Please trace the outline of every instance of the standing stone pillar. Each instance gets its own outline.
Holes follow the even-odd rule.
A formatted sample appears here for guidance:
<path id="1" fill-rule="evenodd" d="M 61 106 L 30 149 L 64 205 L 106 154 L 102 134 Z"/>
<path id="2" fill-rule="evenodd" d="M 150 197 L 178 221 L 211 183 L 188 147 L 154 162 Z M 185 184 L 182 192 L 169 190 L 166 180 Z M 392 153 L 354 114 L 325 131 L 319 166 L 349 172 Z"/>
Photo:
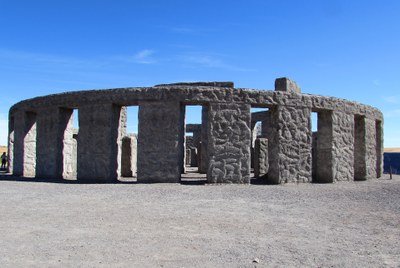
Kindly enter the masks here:
<path id="1" fill-rule="evenodd" d="M 208 151 L 207 153 L 208 147 L 208 131 L 209 111 L 208 113 L 209 107 L 207 106 L 202 106 L 202 113 L 201 134 L 201 139 L 200 150 L 198 150 L 198 160 L 199 164 L 198 171 L 203 174 L 207 173 L 208 165 Z"/>
<path id="2" fill-rule="evenodd" d="M 332 157 L 333 179 L 335 181 L 347 181 L 354 180 L 354 114 L 347 114 L 341 111 L 332 111 Z"/>
<path id="3" fill-rule="evenodd" d="M 366 179 L 376 178 L 377 176 L 377 159 L 378 157 L 376 148 L 377 146 L 377 140 L 376 121 L 373 119 L 369 118 L 365 118 L 365 151 L 366 173 Z"/>
<path id="4" fill-rule="evenodd" d="M 332 111 L 328 110 L 323 111 L 318 111 L 318 131 L 315 133 L 313 133 L 314 151 L 312 162 L 313 162 L 313 168 L 315 172 L 315 175 L 312 182 L 325 183 L 329 183 L 334 181 L 333 162 L 333 118 Z"/>
<path id="5" fill-rule="evenodd" d="M 383 150 L 384 146 L 383 141 L 383 122 L 379 120 L 376 120 L 375 122 L 376 134 L 376 152 L 375 152 L 377 157 L 376 162 L 376 177 L 379 178 L 382 176 L 383 170 Z"/>
<path id="6" fill-rule="evenodd" d="M 63 159 L 62 163 L 63 167 L 63 175 L 62 173 L 63 178 L 69 180 L 76 179 L 77 175 L 77 138 L 79 129 L 75 129 L 73 124 L 74 120 L 74 114 L 72 109 L 61 109 L 60 115 L 61 117 L 60 121 L 66 123 L 65 129 L 63 135 L 63 142 L 62 155 Z"/>
<path id="7" fill-rule="evenodd" d="M 32 112 L 25 112 L 21 111 L 16 113 L 14 117 L 14 159 L 10 159 L 13 161 L 13 174 L 19 176 L 34 177 L 36 172 L 36 114 Z"/>
<path id="8" fill-rule="evenodd" d="M 259 177 L 263 177 L 267 175 L 269 167 L 268 152 L 268 139 L 264 138 L 258 138 L 255 140 L 254 157 L 254 177 L 259 178 Z"/>
<path id="9" fill-rule="evenodd" d="M 262 121 L 261 122 L 261 136 L 265 138 L 269 138 L 268 137 L 270 131 L 271 125 L 270 121 L 271 121 L 270 117 L 270 113 L 271 112 L 268 111 L 264 112 L 264 117 Z"/>
<path id="10" fill-rule="evenodd" d="M 121 172 L 121 176 L 126 177 L 132 177 L 136 176 L 137 166 L 137 137 L 134 135 L 129 135 L 122 138 L 122 146 L 121 167 L 122 165 Z"/>
<path id="11" fill-rule="evenodd" d="M 366 128 L 366 120 L 365 116 L 356 115 L 354 118 L 354 180 L 367 180 L 367 167 L 368 165 L 366 157 L 367 157 L 366 136 L 367 129 Z M 373 142 L 375 143 L 375 139 Z M 375 126 L 374 129 L 375 132 Z"/>
<path id="12" fill-rule="evenodd" d="M 184 106 L 177 102 L 172 101 L 164 102 L 143 102 L 139 102 L 139 122 L 138 145 L 138 169 L 137 182 L 179 182 L 184 162 Z"/>
<path id="13" fill-rule="evenodd" d="M 250 123 L 251 118 L 250 109 L 250 105 L 246 104 L 218 103 L 211 103 L 209 107 L 208 118 L 208 169 L 207 176 L 208 182 L 217 183 L 250 183 L 250 157 L 251 135 Z"/>
<path id="14" fill-rule="evenodd" d="M 60 109 L 56 107 L 54 108 L 47 108 L 39 110 L 37 114 L 37 144 L 36 153 L 37 157 L 36 172 L 36 176 L 42 178 L 63 178 L 63 145 L 64 133 L 67 127 L 71 117 L 71 110 Z"/>
<path id="15" fill-rule="evenodd" d="M 14 151 L 15 131 L 14 122 L 14 116 L 11 116 L 10 114 L 9 118 L 8 139 L 8 158 L 9 160 L 7 168 L 8 168 L 7 172 L 9 173 L 13 173 L 13 169 Z"/>
<path id="16" fill-rule="evenodd" d="M 312 165 L 311 161 L 312 147 L 311 116 L 311 112 L 310 108 L 282 106 L 278 106 L 270 109 L 271 123 L 271 132 L 269 136 L 269 165 L 268 182 L 273 183 L 298 182 L 310 182 L 312 178 Z"/>
<path id="17" fill-rule="evenodd" d="M 120 121 L 121 107 L 110 104 L 94 104 L 92 105 L 86 105 L 79 108 L 79 120 L 78 151 L 77 178 L 82 181 L 99 182 L 113 182 L 117 180 L 118 176 L 120 156 L 119 148 L 121 136 Z"/>

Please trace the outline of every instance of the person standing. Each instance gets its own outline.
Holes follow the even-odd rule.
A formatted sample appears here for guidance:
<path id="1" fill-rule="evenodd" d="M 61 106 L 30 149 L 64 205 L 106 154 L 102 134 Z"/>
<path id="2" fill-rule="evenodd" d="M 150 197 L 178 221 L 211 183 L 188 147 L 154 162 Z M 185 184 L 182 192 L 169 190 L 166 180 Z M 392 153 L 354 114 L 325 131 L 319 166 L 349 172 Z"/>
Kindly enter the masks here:
<path id="1" fill-rule="evenodd" d="M 1 156 L 1 169 L 5 169 L 6 168 L 7 160 L 7 156 L 5 152 L 3 152 L 3 154 Z"/>

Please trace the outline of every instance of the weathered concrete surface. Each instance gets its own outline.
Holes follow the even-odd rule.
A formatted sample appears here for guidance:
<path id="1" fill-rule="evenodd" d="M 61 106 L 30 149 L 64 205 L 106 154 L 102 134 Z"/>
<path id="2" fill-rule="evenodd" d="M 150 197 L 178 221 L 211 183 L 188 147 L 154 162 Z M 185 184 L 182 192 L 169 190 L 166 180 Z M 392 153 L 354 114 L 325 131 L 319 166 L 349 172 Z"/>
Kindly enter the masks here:
<path id="1" fill-rule="evenodd" d="M 63 147 L 64 133 L 69 122 L 71 114 L 67 112 L 67 115 L 64 115 L 65 110 L 53 107 L 49 107 L 39 111 L 37 118 L 37 127 L 36 160 L 37 165 L 36 172 L 36 176 L 44 178 L 63 178 Z"/>
<path id="2" fill-rule="evenodd" d="M 311 117 L 311 113 L 310 109 L 297 107 L 278 106 L 271 109 L 271 119 L 272 133 L 269 142 L 269 168 L 268 181 L 272 183 L 299 182 L 311 182 L 312 176 L 312 164 L 311 160 L 312 146 Z"/>
<path id="3" fill-rule="evenodd" d="M 122 165 L 121 172 L 121 176 L 126 177 L 132 177 L 136 176 L 137 168 L 137 136 L 133 135 L 129 135 L 122 138 L 122 152 L 121 167 Z"/>
<path id="4" fill-rule="evenodd" d="M 13 167 L 13 174 L 19 176 L 34 177 L 36 173 L 35 168 L 36 170 L 36 114 L 32 112 L 20 112 L 15 114 L 14 121 L 14 143 L 13 147 L 14 149 L 14 154 Z"/>
<path id="5" fill-rule="evenodd" d="M 63 152 L 62 150 L 63 158 L 63 178 L 71 180 L 77 178 L 77 140 L 79 132 L 79 129 L 75 129 L 73 125 L 73 110 L 67 110 L 67 108 L 63 114 L 68 117 L 69 113 L 69 120 L 64 133 L 63 146 Z"/>
<path id="6" fill-rule="evenodd" d="M 201 134 L 201 142 L 199 148 L 201 150 L 198 150 L 199 173 L 207 173 L 208 165 L 208 135 L 209 111 L 209 107 L 207 106 L 202 106 L 202 113 Z"/>
<path id="7" fill-rule="evenodd" d="M 354 116 L 340 111 L 332 111 L 332 132 L 333 150 L 332 155 L 333 177 L 334 181 L 349 181 L 354 180 Z"/>
<path id="8" fill-rule="evenodd" d="M 179 182 L 182 171 L 184 156 L 184 107 L 176 102 L 141 102 L 139 105 L 139 122 L 138 145 L 138 170 L 137 178 L 138 182 Z"/>
<path id="9" fill-rule="evenodd" d="M 10 108 L 9 143 L 11 160 L 10 170 L 14 175 L 35 176 L 37 172 L 45 177 L 61 176 L 68 179 L 76 177 L 94 182 L 112 182 L 121 175 L 122 139 L 126 134 L 126 106 L 141 104 L 144 111 L 139 123 L 142 134 L 143 143 L 147 148 L 139 159 L 142 163 L 142 182 L 159 181 L 178 182 L 185 164 L 184 141 L 184 107 L 188 105 L 199 105 L 203 106 L 201 130 L 194 133 L 197 145 L 199 172 L 211 174 L 208 156 L 212 155 L 220 167 L 224 178 L 215 174 L 208 177 L 209 182 L 227 181 L 241 183 L 248 183 L 246 165 L 239 166 L 237 160 L 239 154 L 232 155 L 219 150 L 209 153 L 209 138 L 228 141 L 225 145 L 228 151 L 232 151 L 241 142 L 235 140 L 239 134 L 232 135 L 232 127 L 240 125 L 242 120 L 240 113 L 230 117 L 231 122 L 215 138 L 208 128 L 220 123 L 209 121 L 209 114 L 226 113 L 227 107 L 249 106 L 270 109 L 262 116 L 262 137 L 268 139 L 270 170 L 268 178 L 270 183 L 302 182 L 325 182 L 373 178 L 382 174 L 383 114 L 375 108 L 361 104 L 331 97 L 303 94 L 293 80 L 277 78 L 275 91 L 234 88 L 230 83 L 181 83 L 154 87 L 130 88 L 63 93 L 23 101 Z M 311 136 L 310 111 L 319 113 L 318 137 L 314 150 L 314 157 L 311 156 Z M 70 114 L 74 108 L 81 110 L 79 134 L 74 134 Z M 59 111 L 64 110 L 66 114 L 57 119 L 61 123 L 57 135 L 53 123 L 57 121 L 53 114 L 47 118 L 45 110 Z M 158 109 L 155 122 L 147 119 L 152 118 L 151 105 Z M 250 162 L 243 150 L 243 162 Z M 209 106 L 219 104 L 221 111 L 215 105 L 211 113 Z M 211 148 L 220 148 L 220 144 L 214 143 Z M 39 128 L 36 135 L 37 119 Z M 311 162 L 314 166 L 312 173 Z"/>
<path id="10" fill-rule="evenodd" d="M 366 158 L 367 158 L 366 151 L 367 151 L 366 144 L 366 120 L 364 116 L 357 116 L 357 114 L 354 118 L 354 180 L 366 180 L 368 176 L 367 175 L 367 168 L 368 164 Z M 376 164 L 374 160 L 373 165 L 375 171 Z M 376 141 L 374 138 L 374 142 Z M 374 128 L 375 131 L 375 125 Z"/>
<path id="11" fill-rule="evenodd" d="M 258 138 L 255 140 L 254 157 L 254 176 L 257 178 L 262 177 L 267 175 L 269 167 L 268 150 L 268 139 L 264 138 Z"/>
<path id="12" fill-rule="evenodd" d="M 209 107 L 208 119 L 208 157 L 209 163 L 207 176 L 208 182 L 219 183 L 250 183 L 250 155 L 251 137 L 250 122 L 251 118 L 250 111 L 250 105 L 244 104 L 235 104 L 211 103 Z"/>
<path id="13" fill-rule="evenodd" d="M 313 178 L 313 182 L 324 183 L 334 182 L 333 157 L 333 126 L 332 111 L 318 111 L 318 131 L 312 135 L 314 135 L 314 143 L 313 150 L 314 148 L 313 166 L 314 174 Z"/>
<path id="14" fill-rule="evenodd" d="M 110 104 L 100 105 L 102 104 L 94 104 L 80 107 L 79 112 L 78 158 L 78 162 L 77 179 L 82 181 L 105 182 L 115 182 L 118 178 L 118 159 L 119 128 L 121 107 Z"/>
<path id="15" fill-rule="evenodd" d="M 301 92 L 301 91 L 297 84 L 293 81 L 285 77 L 281 78 L 279 78 L 275 80 L 275 90 L 278 91 L 282 91 L 296 93 L 300 94 Z"/>

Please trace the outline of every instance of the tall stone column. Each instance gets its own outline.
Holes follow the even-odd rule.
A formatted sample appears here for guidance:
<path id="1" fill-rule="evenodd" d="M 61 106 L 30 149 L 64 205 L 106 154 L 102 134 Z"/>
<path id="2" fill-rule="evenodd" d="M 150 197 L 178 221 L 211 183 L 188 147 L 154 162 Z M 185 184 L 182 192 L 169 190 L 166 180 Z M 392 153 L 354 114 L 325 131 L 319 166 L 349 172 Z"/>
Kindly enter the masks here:
<path id="1" fill-rule="evenodd" d="M 37 177 L 46 178 L 63 178 L 63 145 L 64 133 L 70 120 L 71 114 L 71 110 L 60 109 L 56 107 L 54 108 L 47 108 L 39 110 L 37 114 L 37 144 L 36 153 L 37 157 L 36 174 Z"/>
<path id="2" fill-rule="evenodd" d="M 333 179 L 335 181 L 347 181 L 354 180 L 354 114 L 347 114 L 341 111 L 332 111 L 332 157 Z"/>
<path id="3" fill-rule="evenodd" d="M 174 101 L 162 102 L 143 102 L 139 102 L 139 131 L 138 135 L 137 178 L 137 182 L 179 182 L 184 162 L 184 106 L 179 103 Z"/>
<path id="4" fill-rule="evenodd" d="M 72 109 L 60 109 L 60 121 L 64 123 L 60 125 L 60 130 L 62 133 L 63 138 L 62 153 L 62 166 L 63 166 L 62 170 L 63 172 L 62 177 L 69 180 L 76 179 L 77 175 L 77 138 L 79 129 L 74 129 L 74 114 Z"/>
<path id="5" fill-rule="evenodd" d="M 8 164 L 8 168 L 7 172 L 14 174 L 13 173 L 14 167 L 13 169 L 14 151 L 15 132 L 14 121 L 14 116 L 9 115 L 8 136 L 8 157 L 9 161 Z"/>
<path id="6" fill-rule="evenodd" d="M 367 163 L 367 155 L 366 132 L 371 132 L 366 130 L 366 120 L 365 116 L 356 115 L 354 118 L 354 180 L 367 180 L 367 167 L 369 163 Z M 373 130 L 375 131 L 375 126 L 373 126 Z M 375 143 L 375 139 L 373 142 Z M 374 164 L 375 167 L 375 163 Z"/>
<path id="7" fill-rule="evenodd" d="M 208 118 L 208 169 L 207 176 L 208 182 L 217 183 L 250 183 L 250 160 L 251 134 L 250 123 L 251 125 L 250 105 L 246 104 L 218 103 L 211 103 L 209 107 Z"/>
<path id="8" fill-rule="evenodd" d="M 376 157 L 377 155 L 376 164 L 376 177 L 379 178 L 382 176 L 383 170 L 383 150 L 384 146 L 383 141 L 383 121 L 377 120 L 375 121 L 376 135 Z"/>
<path id="9" fill-rule="evenodd" d="M 34 177 L 36 172 L 36 114 L 32 112 L 17 112 L 14 117 L 14 151 L 13 174 L 19 176 Z"/>
<path id="10" fill-rule="evenodd" d="M 95 104 L 91 105 L 86 105 L 79 108 L 79 123 L 77 167 L 77 178 L 82 181 L 97 182 L 113 182 L 118 179 L 120 166 L 119 162 L 121 158 L 120 153 L 121 133 L 120 124 L 121 107 L 111 104 Z"/>
<path id="11" fill-rule="evenodd" d="M 207 173 L 208 163 L 208 155 L 207 151 L 208 145 L 208 121 L 209 121 L 208 117 L 208 113 L 209 107 L 207 106 L 202 106 L 202 113 L 201 134 L 201 139 L 200 150 L 198 150 L 198 159 L 199 165 L 198 167 L 199 173 L 205 174 Z"/>
<path id="12" fill-rule="evenodd" d="M 333 169 L 333 130 L 332 111 L 325 110 L 327 111 L 318 111 L 318 129 L 317 133 L 314 133 L 314 150 L 315 150 L 312 161 L 315 172 L 315 176 L 312 182 L 325 183 L 333 182 L 334 178 Z"/>
<path id="13" fill-rule="evenodd" d="M 311 112 L 310 108 L 282 106 L 278 106 L 270 109 L 271 123 L 271 128 L 269 136 L 268 134 L 269 141 L 268 145 L 269 149 L 269 165 L 268 182 L 273 183 L 298 182 L 310 182 L 312 178 L 312 165 L 311 161 L 312 147 L 311 116 Z"/>
<path id="14" fill-rule="evenodd" d="M 376 178 L 377 176 L 377 157 L 379 157 L 377 154 L 377 140 L 376 121 L 373 119 L 369 118 L 365 118 L 365 147 L 366 177 L 367 179 Z"/>

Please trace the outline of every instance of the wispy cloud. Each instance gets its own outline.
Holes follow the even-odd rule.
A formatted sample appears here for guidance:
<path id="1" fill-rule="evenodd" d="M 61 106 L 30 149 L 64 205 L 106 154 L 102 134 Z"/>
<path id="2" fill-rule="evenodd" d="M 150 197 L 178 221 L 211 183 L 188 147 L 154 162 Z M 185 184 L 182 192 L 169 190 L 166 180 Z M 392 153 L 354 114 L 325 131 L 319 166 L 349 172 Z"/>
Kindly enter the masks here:
<path id="1" fill-rule="evenodd" d="M 233 71 L 254 71 L 254 69 L 249 69 L 237 66 L 233 64 L 227 63 L 227 61 L 223 59 L 223 55 L 218 54 L 200 53 L 191 53 L 187 54 L 183 54 L 176 57 L 184 64 L 194 67 L 210 68 L 223 69 Z"/>
<path id="2" fill-rule="evenodd" d="M 144 64 L 151 64 L 156 63 L 156 60 L 152 57 L 155 53 L 155 51 L 150 49 L 145 49 L 136 53 L 133 57 L 133 61 L 137 63 Z"/>

